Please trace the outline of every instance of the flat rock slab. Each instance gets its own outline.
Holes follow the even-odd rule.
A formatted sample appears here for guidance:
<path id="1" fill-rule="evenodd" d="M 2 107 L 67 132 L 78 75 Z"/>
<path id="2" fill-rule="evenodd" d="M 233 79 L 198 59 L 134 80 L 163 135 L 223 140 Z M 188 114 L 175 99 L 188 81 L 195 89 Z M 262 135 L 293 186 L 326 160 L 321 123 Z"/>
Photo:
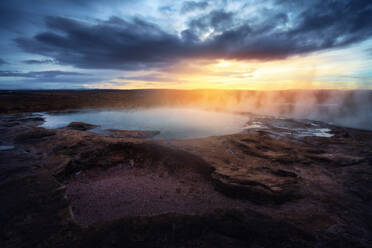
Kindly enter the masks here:
<path id="1" fill-rule="evenodd" d="M 52 129 L 47 129 L 40 127 L 31 127 L 21 132 L 15 136 L 15 142 L 19 143 L 23 143 L 32 142 L 36 140 L 39 140 L 46 137 L 52 136 L 56 134 L 56 131 Z"/>
<path id="2" fill-rule="evenodd" d="M 137 130 L 129 130 L 111 129 L 107 129 L 115 134 L 113 135 L 117 137 L 128 138 L 140 138 L 144 139 L 148 138 L 152 138 L 161 133 L 159 132 L 161 131 L 155 131 Z"/>
<path id="3" fill-rule="evenodd" d="M 76 130 L 84 131 L 92 129 L 99 127 L 98 125 L 88 124 L 90 123 L 78 122 L 71 122 L 70 124 L 66 126 L 67 129 Z"/>

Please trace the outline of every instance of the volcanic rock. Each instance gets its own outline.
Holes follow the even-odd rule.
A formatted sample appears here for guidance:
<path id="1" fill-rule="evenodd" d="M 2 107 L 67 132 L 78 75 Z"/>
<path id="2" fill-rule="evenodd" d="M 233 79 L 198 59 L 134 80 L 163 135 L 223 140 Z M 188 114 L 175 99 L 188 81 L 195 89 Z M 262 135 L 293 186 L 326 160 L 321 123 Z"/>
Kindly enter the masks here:
<path id="1" fill-rule="evenodd" d="M 160 131 L 151 131 L 133 130 L 129 130 L 111 129 L 107 129 L 110 131 L 114 132 L 116 137 L 131 138 L 139 138 L 143 139 L 152 138 L 157 135 L 160 134 Z"/>
<path id="2" fill-rule="evenodd" d="M 173 140 L 133 138 L 113 134 L 104 135 L 67 128 L 52 130 L 37 127 L 37 121 L 16 121 L 26 115 L 14 116 L 3 115 L 0 119 L 0 132 L 3 144 L 11 145 L 17 143 L 14 149 L 0 152 L 0 247 L 6 247 L 178 247 L 370 247 L 372 228 L 371 202 L 372 162 L 372 132 L 351 129 L 345 129 L 349 135 L 335 135 L 331 137 L 300 137 L 293 135 L 280 136 L 280 131 L 252 132 L 198 139 Z M 8 127 L 7 119 L 13 119 L 18 125 Z"/>
<path id="3" fill-rule="evenodd" d="M 16 142 L 20 143 L 24 142 L 28 142 L 37 140 L 41 139 L 45 137 L 52 136 L 56 134 L 56 131 L 51 129 L 47 129 L 40 127 L 32 127 L 25 131 L 20 133 L 21 134 L 16 135 L 15 140 Z"/>
<path id="4" fill-rule="evenodd" d="M 90 123 L 78 122 L 71 122 L 70 124 L 66 126 L 67 129 L 76 130 L 84 131 L 92 129 L 99 127 L 98 125 L 88 124 Z"/>

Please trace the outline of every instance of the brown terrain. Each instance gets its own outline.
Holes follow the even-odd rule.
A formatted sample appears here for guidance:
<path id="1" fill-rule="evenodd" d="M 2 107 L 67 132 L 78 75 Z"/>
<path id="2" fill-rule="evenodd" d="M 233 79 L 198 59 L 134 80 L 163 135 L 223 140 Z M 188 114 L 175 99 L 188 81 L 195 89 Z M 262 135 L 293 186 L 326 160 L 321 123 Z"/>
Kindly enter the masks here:
<path id="1" fill-rule="evenodd" d="M 177 91 L 161 92 L 161 97 L 155 95 L 160 92 L 139 91 L 134 94 L 112 91 L 73 91 L 17 92 L 1 91 L 0 96 L 0 176 L 0 247 L 258 247 L 372 247 L 372 132 L 329 125 L 321 122 L 315 122 L 320 128 L 329 128 L 333 137 L 301 136 L 298 130 L 308 130 L 312 128 L 308 121 L 265 117 L 249 114 L 252 126 L 258 121 L 264 124 L 263 128 L 254 127 L 237 134 L 196 139 L 170 140 L 153 138 L 157 133 L 146 131 L 111 130 L 104 134 L 89 132 L 95 126 L 88 123 L 73 123 L 61 129 L 46 129 L 38 126 L 45 120 L 36 111 L 59 111 L 76 108 L 115 107 L 131 107 L 182 103 L 199 97 L 191 96 L 177 96 Z"/>

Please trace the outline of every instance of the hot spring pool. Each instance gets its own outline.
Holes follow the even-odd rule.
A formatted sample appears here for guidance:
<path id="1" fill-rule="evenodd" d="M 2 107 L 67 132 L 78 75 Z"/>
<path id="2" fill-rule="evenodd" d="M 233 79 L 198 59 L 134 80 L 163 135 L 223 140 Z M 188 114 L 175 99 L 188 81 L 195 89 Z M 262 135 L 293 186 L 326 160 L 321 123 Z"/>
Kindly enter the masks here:
<path id="1" fill-rule="evenodd" d="M 236 133 L 241 132 L 245 124 L 250 119 L 246 116 L 223 112 L 209 111 L 196 109 L 180 108 L 152 108 L 148 109 L 133 109 L 111 110 L 89 110 L 60 113 L 44 113 L 43 116 L 45 120 L 43 127 L 48 128 L 58 128 L 66 126 L 71 122 L 83 122 L 98 125 L 103 129 L 142 130 L 149 130 L 160 131 L 156 138 L 178 139 L 189 138 L 195 138 Z"/>

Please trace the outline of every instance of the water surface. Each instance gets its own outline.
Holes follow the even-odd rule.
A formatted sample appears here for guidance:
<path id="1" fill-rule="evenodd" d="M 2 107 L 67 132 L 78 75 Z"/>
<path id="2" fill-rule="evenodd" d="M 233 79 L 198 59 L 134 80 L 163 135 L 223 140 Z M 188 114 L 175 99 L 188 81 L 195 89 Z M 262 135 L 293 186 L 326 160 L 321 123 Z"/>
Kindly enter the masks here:
<path id="1" fill-rule="evenodd" d="M 245 124 L 249 119 L 247 116 L 223 112 L 200 110 L 201 109 L 178 108 L 151 108 L 149 109 L 137 109 L 133 110 L 129 109 L 115 110 L 89 110 L 59 113 L 47 113 L 43 114 L 45 122 L 42 126 L 48 128 L 58 128 L 66 126 L 71 122 L 84 122 L 101 126 L 101 128 L 108 129 L 137 130 L 156 130 L 161 132 L 156 138 L 180 139 L 185 138 L 195 138 L 229 134 L 241 132 Z"/>

